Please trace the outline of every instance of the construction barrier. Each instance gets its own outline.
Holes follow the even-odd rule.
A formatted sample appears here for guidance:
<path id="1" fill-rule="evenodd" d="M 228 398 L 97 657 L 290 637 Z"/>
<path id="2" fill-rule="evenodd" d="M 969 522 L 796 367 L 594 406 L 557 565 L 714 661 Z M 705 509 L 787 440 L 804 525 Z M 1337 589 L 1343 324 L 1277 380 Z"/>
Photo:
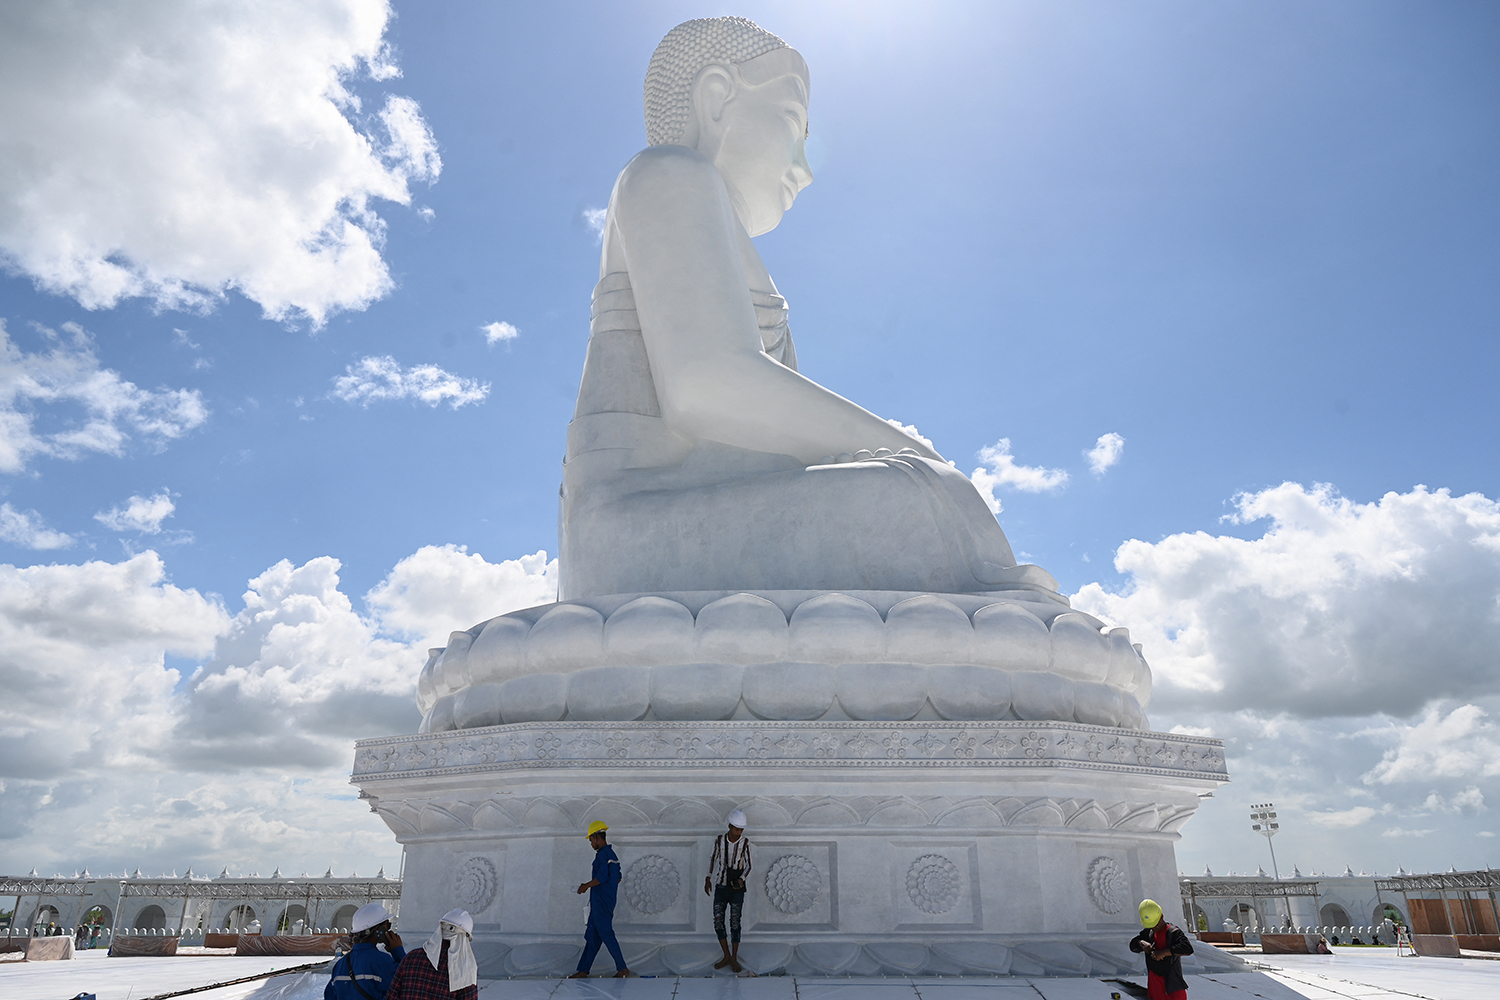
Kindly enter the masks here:
<path id="1" fill-rule="evenodd" d="M 1453 935 L 1429 934 L 1412 934 L 1411 939 L 1413 949 L 1419 956 L 1428 957 L 1461 957 L 1458 939 Z"/>
<path id="2" fill-rule="evenodd" d="M 26 949 L 26 961 L 31 962 L 42 961 L 71 960 L 74 956 L 74 939 L 69 936 L 32 937 Z"/>
<path id="3" fill-rule="evenodd" d="M 344 951 L 349 949 L 348 937 L 338 933 L 306 935 L 241 935 L 236 946 L 236 956 L 265 956 L 334 955 L 336 946 L 342 941 Z"/>
<path id="4" fill-rule="evenodd" d="M 177 936 L 139 936 L 122 934 L 116 936 L 112 942 L 109 951 L 109 957 L 158 957 L 177 955 L 179 940 Z"/>

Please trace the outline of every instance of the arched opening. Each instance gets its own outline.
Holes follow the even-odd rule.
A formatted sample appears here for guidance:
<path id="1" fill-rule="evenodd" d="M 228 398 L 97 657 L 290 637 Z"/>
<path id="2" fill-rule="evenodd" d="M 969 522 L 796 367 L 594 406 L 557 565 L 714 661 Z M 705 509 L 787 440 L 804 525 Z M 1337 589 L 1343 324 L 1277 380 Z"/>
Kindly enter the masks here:
<path id="1" fill-rule="evenodd" d="M 334 929 L 347 932 L 352 928 L 353 917 L 358 908 L 355 904 L 349 904 L 338 909 L 334 915 L 330 926 Z"/>
<path id="2" fill-rule="evenodd" d="M 1322 926 L 1343 927 L 1352 925 L 1353 922 L 1345 908 L 1335 903 L 1326 903 L 1321 906 L 1319 916 Z"/>
<path id="3" fill-rule="evenodd" d="M 301 904 L 290 904 L 282 913 L 277 922 L 276 929 L 278 934 L 291 935 L 299 935 L 308 933 L 306 908 Z"/>
<path id="4" fill-rule="evenodd" d="M 1252 906 L 1246 903 L 1238 903 L 1230 910 L 1230 917 L 1237 925 L 1243 929 L 1255 930 L 1259 929 L 1259 919 L 1258 915 Z"/>
<path id="5" fill-rule="evenodd" d="M 53 906 L 45 904 L 38 907 L 32 923 L 33 934 L 42 935 L 54 933 L 54 928 L 59 924 L 59 911 Z"/>
<path id="6" fill-rule="evenodd" d="M 226 918 L 226 926 L 229 931 L 245 933 L 249 932 L 250 925 L 255 919 L 255 910 L 247 904 L 241 904 L 231 909 Z"/>
<path id="7" fill-rule="evenodd" d="M 138 929 L 159 930 L 165 929 L 166 925 L 165 913 L 161 905 L 151 904 L 142 908 L 131 921 L 131 926 Z"/>
<path id="8" fill-rule="evenodd" d="M 98 945 L 101 935 L 112 926 L 113 914 L 109 907 L 102 905 L 96 905 L 86 912 L 79 923 L 83 929 L 80 935 L 81 947 L 88 948 Z"/>
<path id="9" fill-rule="evenodd" d="M 1207 916 L 1201 906 L 1193 905 L 1191 914 L 1189 913 L 1188 904 L 1184 899 L 1183 904 L 1183 914 L 1188 929 L 1195 929 L 1199 931 L 1205 931 L 1209 929 Z"/>
<path id="10" fill-rule="evenodd" d="M 1376 905 L 1372 915 L 1373 923 L 1377 925 L 1388 919 L 1398 926 L 1406 926 L 1406 919 L 1397 906 L 1389 903 Z"/>

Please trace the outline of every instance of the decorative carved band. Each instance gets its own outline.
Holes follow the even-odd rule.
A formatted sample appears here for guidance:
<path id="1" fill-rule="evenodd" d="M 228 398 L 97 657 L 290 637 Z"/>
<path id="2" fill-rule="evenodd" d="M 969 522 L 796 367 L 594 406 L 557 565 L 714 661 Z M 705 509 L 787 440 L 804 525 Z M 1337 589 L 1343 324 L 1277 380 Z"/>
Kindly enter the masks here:
<path id="1" fill-rule="evenodd" d="M 1059 767 L 1228 780 L 1221 740 L 1175 734 L 1126 732 L 1116 729 L 1055 722 L 888 722 L 875 725 L 852 722 L 646 722 L 624 723 L 565 722 L 505 725 L 450 733 L 369 739 L 357 742 L 353 778 L 359 784 L 387 779 L 545 768 L 685 768 L 805 766 L 863 768 L 992 768 Z"/>

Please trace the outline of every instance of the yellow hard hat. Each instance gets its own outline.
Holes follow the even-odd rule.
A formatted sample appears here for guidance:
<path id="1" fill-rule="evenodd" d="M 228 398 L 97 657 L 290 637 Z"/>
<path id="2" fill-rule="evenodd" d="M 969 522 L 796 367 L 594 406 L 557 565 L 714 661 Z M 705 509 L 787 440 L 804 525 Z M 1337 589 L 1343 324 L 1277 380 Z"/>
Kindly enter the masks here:
<path id="1" fill-rule="evenodd" d="M 587 836 L 591 837 L 596 834 L 601 833 L 608 830 L 607 823 L 597 820 L 590 823 L 587 829 Z"/>
<path id="2" fill-rule="evenodd" d="M 1139 915 L 1143 928 L 1149 929 L 1157 926 L 1163 916 L 1163 912 L 1159 904 L 1150 899 L 1145 899 L 1139 905 Z"/>

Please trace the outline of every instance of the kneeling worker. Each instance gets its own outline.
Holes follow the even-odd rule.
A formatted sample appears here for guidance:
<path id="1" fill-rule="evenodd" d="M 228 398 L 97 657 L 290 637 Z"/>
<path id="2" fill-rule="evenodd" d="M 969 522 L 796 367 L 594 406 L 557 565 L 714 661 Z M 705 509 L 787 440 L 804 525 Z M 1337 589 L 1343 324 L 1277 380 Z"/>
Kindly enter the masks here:
<path id="1" fill-rule="evenodd" d="M 1182 973 L 1180 956 L 1192 954 L 1193 948 L 1185 933 L 1179 928 L 1165 921 L 1161 907 L 1154 900 L 1146 899 L 1139 904 L 1139 912 L 1143 930 L 1128 943 L 1132 951 L 1145 953 L 1148 976 L 1147 990 L 1149 1000 L 1187 1000 L 1187 985 Z"/>
<path id="2" fill-rule="evenodd" d="M 612 921 L 621 875 L 620 862 L 612 847 L 608 845 L 606 836 L 607 824 L 596 820 L 588 826 L 588 841 L 596 852 L 593 863 L 591 880 L 578 886 L 577 893 L 590 892 L 589 913 L 585 937 L 585 947 L 577 969 L 569 978 L 586 978 L 601 945 L 607 948 L 617 967 L 615 978 L 631 977 L 612 927 Z"/>
<path id="3" fill-rule="evenodd" d="M 400 937 L 392 928 L 389 915 L 380 903 L 371 902 L 361 907 L 354 914 L 351 925 L 351 952 L 332 963 L 329 983 L 325 987 L 324 1000 L 384 1000 L 398 965 L 407 956 Z M 387 951 L 381 951 L 378 946 L 384 944 Z"/>

